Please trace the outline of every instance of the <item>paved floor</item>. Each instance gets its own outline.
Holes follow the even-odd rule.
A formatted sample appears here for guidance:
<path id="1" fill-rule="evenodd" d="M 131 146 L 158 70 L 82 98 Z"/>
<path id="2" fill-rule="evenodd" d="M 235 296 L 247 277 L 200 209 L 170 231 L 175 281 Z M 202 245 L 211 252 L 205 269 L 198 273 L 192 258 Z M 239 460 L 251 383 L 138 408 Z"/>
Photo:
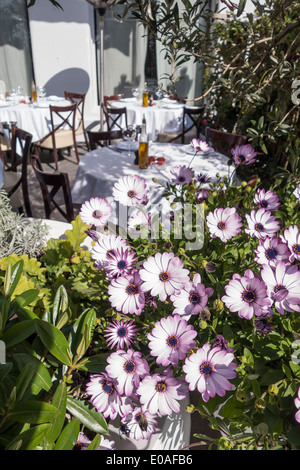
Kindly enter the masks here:
<path id="1" fill-rule="evenodd" d="M 33 170 L 31 169 L 28 176 L 30 199 L 34 218 L 44 218 L 45 216 L 41 190 Z M 217 437 L 218 433 L 210 429 L 206 421 L 202 420 L 198 412 L 194 412 L 191 416 L 192 419 L 191 436 L 190 444 L 196 444 L 201 439 L 193 437 L 195 433 L 206 434 L 212 437 Z M 59 161 L 59 170 L 68 174 L 71 188 L 74 182 L 78 165 L 73 151 L 71 151 L 70 156 L 66 150 L 63 154 L 63 159 Z M 40 154 L 40 156 L 44 171 L 54 171 L 53 156 L 48 152 L 44 152 Z M 197 391 L 191 393 L 191 402 L 197 406 L 200 396 L 200 395 Z M 80 143 L 78 148 L 80 157 L 87 152 L 86 144 Z M 58 220 L 65 221 L 58 211 L 55 211 L 51 217 L 54 220 Z M 197 445 L 192 447 L 193 450 L 206 450 L 207 447 L 202 445 L 201 446 Z M 61 196 L 61 202 L 63 202 L 63 198 Z"/>

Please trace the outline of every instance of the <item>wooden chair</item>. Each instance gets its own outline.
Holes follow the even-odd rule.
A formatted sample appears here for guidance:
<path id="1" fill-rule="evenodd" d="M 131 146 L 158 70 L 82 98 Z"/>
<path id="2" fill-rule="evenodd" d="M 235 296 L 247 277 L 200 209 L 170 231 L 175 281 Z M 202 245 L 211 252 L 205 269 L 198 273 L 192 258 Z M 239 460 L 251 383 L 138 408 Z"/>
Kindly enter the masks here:
<path id="1" fill-rule="evenodd" d="M 25 207 L 25 212 L 28 217 L 32 217 L 32 213 L 29 196 L 28 185 L 28 180 L 27 176 L 29 159 L 31 144 L 33 136 L 29 133 L 19 128 L 14 127 L 12 132 L 11 149 L 10 155 L 11 159 L 11 164 L 4 172 L 4 179 L 3 188 L 7 191 L 13 209 L 17 209 L 21 212 L 24 212 L 23 207 Z M 21 171 L 17 170 L 21 165 Z"/>
<path id="2" fill-rule="evenodd" d="M 112 141 L 118 139 L 122 139 L 122 132 L 121 130 L 117 130 L 115 131 L 89 131 L 87 132 L 89 141 L 90 149 L 93 150 L 97 148 L 98 147 L 104 147 L 111 144 Z"/>
<path id="3" fill-rule="evenodd" d="M 75 132 L 75 122 L 77 107 L 77 101 L 67 106 L 54 106 L 50 105 L 51 125 L 51 131 L 39 141 L 35 143 L 36 155 L 38 155 L 37 148 L 47 149 L 53 152 L 56 171 L 58 168 L 58 155 L 61 154 L 61 150 L 67 148 L 74 147 L 77 162 L 79 162 L 78 148 L 77 147 Z"/>
<path id="4" fill-rule="evenodd" d="M 212 145 L 215 150 L 230 158 L 232 157 L 231 150 L 232 148 L 238 145 L 243 145 L 247 143 L 247 137 L 245 136 L 225 132 L 206 127 L 205 133 L 205 137 L 206 141 Z"/>
<path id="5" fill-rule="evenodd" d="M 128 125 L 127 116 L 127 108 L 125 107 L 121 108 L 117 108 L 107 107 L 108 108 L 104 108 L 104 112 L 106 120 L 108 130 L 121 130 Z M 122 127 L 122 120 L 123 116 L 125 120 L 125 126 L 123 125 Z"/>
<path id="6" fill-rule="evenodd" d="M 192 107 L 184 106 L 183 110 L 182 121 L 182 128 L 180 133 L 164 136 L 166 137 L 161 136 L 160 139 L 164 141 L 171 142 L 171 143 L 179 140 L 183 145 L 185 142 L 185 135 L 189 132 L 195 127 L 195 137 L 199 138 L 200 136 L 202 124 L 202 120 L 205 110 L 205 106 L 197 107 Z M 189 122 L 187 126 L 187 124 L 189 117 Z"/>
<path id="7" fill-rule="evenodd" d="M 107 108 L 109 106 L 109 102 L 114 101 L 120 101 L 123 97 L 124 99 L 124 94 L 120 93 L 120 94 L 109 95 L 105 95 L 103 98 L 103 104 L 104 108 Z"/>
<path id="8" fill-rule="evenodd" d="M 79 124 L 78 125 L 75 131 L 75 135 L 77 136 L 79 135 L 83 135 L 84 137 L 87 148 L 89 150 L 87 137 L 84 122 L 84 110 L 86 93 L 77 93 L 65 91 L 64 93 L 65 99 L 69 100 L 73 103 L 77 102 L 77 110 L 80 116 Z"/>
<path id="9" fill-rule="evenodd" d="M 46 219 L 50 219 L 53 211 L 57 209 L 62 216 L 70 223 L 75 218 L 69 181 L 68 174 L 61 172 L 44 172 L 40 160 L 36 155 L 31 155 L 31 163 L 41 188 L 43 197 Z M 60 189 L 63 191 L 65 209 L 64 211 L 55 199 L 54 199 Z M 48 186 L 53 189 L 49 190 Z"/>

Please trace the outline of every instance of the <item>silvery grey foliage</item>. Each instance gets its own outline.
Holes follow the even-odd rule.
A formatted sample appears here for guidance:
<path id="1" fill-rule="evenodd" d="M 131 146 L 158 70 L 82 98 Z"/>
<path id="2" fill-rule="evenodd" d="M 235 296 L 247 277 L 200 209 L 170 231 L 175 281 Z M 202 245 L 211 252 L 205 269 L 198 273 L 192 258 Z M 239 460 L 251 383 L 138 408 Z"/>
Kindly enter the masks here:
<path id="1" fill-rule="evenodd" d="M 28 221 L 20 214 L 14 212 L 11 207 L 8 195 L 4 189 L 0 188 L 0 258 L 8 256 L 14 253 L 18 255 L 26 254 L 30 257 L 38 257 L 41 253 L 46 243 L 46 237 L 48 229 L 43 223 L 42 221 Z"/>

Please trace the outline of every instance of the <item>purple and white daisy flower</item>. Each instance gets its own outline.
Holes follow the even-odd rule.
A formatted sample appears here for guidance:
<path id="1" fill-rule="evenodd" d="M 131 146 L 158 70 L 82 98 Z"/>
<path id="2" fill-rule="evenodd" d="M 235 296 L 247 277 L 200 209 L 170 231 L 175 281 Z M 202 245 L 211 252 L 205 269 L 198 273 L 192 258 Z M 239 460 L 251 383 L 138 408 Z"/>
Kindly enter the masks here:
<path id="1" fill-rule="evenodd" d="M 97 411 L 102 413 L 105 418 L 115 419 L 118 414 L 119 408 L 121 404 L 121 398 L 117 390 L 117 382 L 105 373 L 101 373 L 90 376 L 90 382 L 87 384 L 86 389 L 87 394 L 91 396 L 91 401 L 93 405 L 97 410 Z"/>
<path id="2" fill-rule="evenodd" d="M 230 340 L 226 340 L 222 335 L 217 335 L 215 339 L 214 340 L 212 347 L 213 348 L 219 347 L 221 350 L 225 350 L 227 352 L 232 352 L 233 350 L 234 349 L 228 346 L 227 345 L 229 341 Z"/>
<path id="3" fill-rule="evenodd" d="M 275 303 L 275 307 L 278 312 L 283 315 L 286 311 L 291 312 L 295 311 L 300 312 L 300 272 L 297 266 L 292 266 L 281 261 L 273 270 L 269 265 L 264 265 L 261 270 L 261 276 L 268 289 L 268 294 Z"/>
<path id="4" fill-rule="evenodd" d="M 211 398 L 215 397 L 216 394 L 222 397 L 225 396 L 226 391 L 232 390 L 232 386 L 229 380 L 235 378 L 237 365 L 232 362 L 234 358 L 233 354 L 225 350 L 218 347 L 212 348 L 207 342 L 204 346 L 187 358 L 183 367 L 183 370 L 186 374 L 185 380 L 189 383 L 189 388 L 192 392 L 196 387 L 202 396 L 202 398 L 206 403 Z"/>
<path id="5" fill-rule="evenodd" d="M 251 165 L 255 163 L 257 153 L 253 147 L 249 144 L 244 145 L 236 146 L 235 148 L 231 149 L 231 152 L 233 156 L 234 162 L 238 165 Z"/>
<path id="6" fill-rule="evenodd" d="M 269 237 L 273 237 L 280 228 L 279 224 L 276 220 L 275 216 L 272 216 L 270 211 L 266 211 L 265 209 L 258 209 L 257 211 L 253 210 L 251 211 L 251 215 L 245 214 L 247 220 L 248 226 L 245 230 L 251 237 L 264 238 Z"/>
<path id="7" fill-rule="evenodd" d="M 148 189 L 145 180 L 141 178 L 137 175 L 126 175 L 118 180 L 114 185 L 112 193 L 115 201 L 119 201 L 122 205 L 127 206 L 131 206 L 135 205 L 144 204 L 147 202 L 147 197 Z"/>
<path id="8" fill-rule="evenodd" d="M 267 264 L 273 267 L 275 267 L 280 261 L 284 261 L 289 259 L 289 251 L 286 243 L 283 243 L 280 238 L 276 237 L 267 237 L 264 239 L 259 239 L 259 244 L 255 250 L 256 256 L 253 260 L 262 265 Z"/>
<path id="9" fill-rule="evenodd" d="M 80 210 L 79 215 L 82 221 L 88 225 L 93 225 L 97 227 L 102 227 L 106 225 L 112 214 L 112 209 L 108 202 L 104 198 L 95 197 L 86 202 L 82 205 Z"/>
<path id="10" fill-rule="evenodd" d="M 132 272 L 134 268 L 137 258 L 136 254 L 132 251 L 130 247 L 125 248 L 121 247 L 116 249 L 114 253 L 111 253 L 108 263 L 104 267 L 104 269 L 108 278 L 112 278 L 126 275 Z"/>
<path id="11" fill-rule="evenodd" d="M 294 403 L 297 409 L 297 411 L 295 415 L 295 418 L 298 423 L 300 423 L 300 386 L 298 389 L 298 396 L 294 399 Z"/>
<path id="12" fill-rule="evenodd" d="M 126 427 L 127 431 L 126 435 L 131 439 L 135 439 L 137 442 L 141 439 L 149 439 L 151 435 L 156 433 L 156 431 L 158 424 L 154 416 L 146 410 L 145 411 L 140 407 L 138 407 L 124 419 L 123 418 L 122 422 Z"/>
<path id="13" fill-rule="evenodd" d="M 297 198 L 299 203 L 300 203 L 300 183 L 293 192 L 293 195 Z"/>
<path id="14" fill-rule="evenodd" d="M 137 209 L 133 215 L 132 213 L 128 220 L 128 229 L 130 236 L 135 237 L 137 237 L 145 234 L 148 238 L 148 234 L 151 229 L 151 214 L 146 212 L 145 211 L 141 209 Z"/>
<path id="15" fill-rule="evenodd" d="M 172 414 L 173 412 L 178 413 L 180 412 L 180 405 L 178 401 L 185 399 L 189 389 L 182 379 L 173 378 L 172 369 L 166 369 L 162 375 L 156 374 L 147 376 L 142 380 L 136 394 L 140 395 L 140 401 L 146 410 L 147 409 L 153 416 L 159 413 L 163 416 Z"/>
<path id="16" fill-rule="evenodd" d="M 87 450 L 87 449 L 91 443 L 91 441 L 85 436 L 83 432 L 79 432 L 77 441 L 74 446 L 72 450 Z M 115 446 L 115 442 L 114 441 L 110 441 L 102 436 L 100 444 L 97 450 L 117 450 Z"/>
<path id="17" fill-rule="evenodd" d="M 171 300 L 175 308 L 173 314 L 177 314 L 184 317 L 187 321 L 191 315 L 196 315 L 200 313 L 202 309 L 206 307 L 208 299 L 214 292 L 212 288 L 207 288 L 201 283 L 201 279 L 200 274 L 196 273 L 192 281 L 188 282 L 179 292 L 172 295 Z"/>
<path id="18" fill-rule="evenodd" d="M 277 195 L 271 190 L 266 191 L 265 189 L 261 189 L 259 188 L 256 193 L 254 197 L 254 203 L 258 205 L 260 207 L 259 208 L 271 211 L 273 211 L 277 210 L 280 205 L 279 199 Z"/>
<path id="19" fill-rule="evenodd" d="M 291 263 L 295 261 L 300 261 L 300 234 L 298 226 L 294 225 L 295 226 L 291 226 L 287 229 L 285 229 L 281 238 L 287 244 L 290 251 L 289 258 L 289 260 Z"/>
<path id="20" fill-rule="evenodd" d="M 118 311 L 120 311 L 125 314 L 133 314 L 140 315 L 145 305 L 145 295 L 141 288 L 142 282 L 141 278 L 138 271 L 137 271 L 125 276 L 121 276 L 117 278 L 112 280 L 108 288 L 109 300 L 112 306 Z"/>
<path id="21" fill-rule="evenodd" d="M 189 271 L 184 268 L 184 264 L 179 257 L 175 257 L 174 253 L 165 252 L 162 254 L 158 252 L 153 256 L 150 256 L 143 264 L 143 266 L 140 271 L 140 276 L 143 282 L 141 286 L 142 291 L 149 292 L 153 296 L 158 295 L 160 300 L 163 301 L 169 296 L 182 289 L 182 288 L 189 280 Z"/>
<path id="22" fill-rule="evenodd" d="M 149 366 L 147 361 L 142 356 L 141 352 L 128 349 L 127 351 L 119 350 L 111 354 L 107 359 L 108 364 L 106 367 L 106 372 L 111 378 L 116 380 L 116 386 L 119 393 L 128 397 L 132 395 L 138 387 L 141 379 L 149 374 Z"/>
<path id="23" fill-rule="evenodd" d="M 196 194 L 195 198 L 197 203 L 202 203 L 207 201 L 210 194 L 206 189 L 203 188 L 201 189 L 196 190 Z"/>
<path id="24" fill-rule="evenodd" d="M 108 327 L 104 331 L 104 336 L 106 339 L 108 345 L 111 349 L 116 346 L 118 350 L 119 349 L 130 348 L 132 342 L 136 340 L 137 334 L 137 329 L 135 325 L 133 320 L 125 321 L 122 318 L 120 321 L 116 320 L 110 323 Z"/>
<path id="25" fill-rule="evenodd" d="M 201 185 L 206 184 L 210 182 L 211 181 L 211 177 L 207 174 L 204 174 L 200 173 L 197 178 L 197 180 Z"/>
<path id="26" fill-rule="evenodd" d="M 196 342 L 194 340 L 197 334 L 192 325 L 188 325 L 187 321 L 178 315 L 173 316 L 169 316 L 166 318 L 161 318 L 161 320 L 155 323 L 155 326 L 147 336 L 150 342 L 149 342 L 148 346 L 151 351 L 152 356 L 157 357 L 156 362 L 165 366 L 171 365 L 175 367 L 177 366 L 179 361 L 185 358 L 190 349 L 196 346 Z"/>
<path id="27" fill-rule="evenodd" d="M 242 318 L 251 319 L 254 314 L 258 316 L 264 314 L 266 308 L 270 306 L 272 302 L 267 295 L 267 288 L 264 282 L 260 278 L 256 276 L 249 270 L 247 270 L 244 276 L 234 275 L 233 278 L 225 288 L 226 295 L 221 299 L 229 309 L 232 312 L 238 312 L 238 316 Z"/>
<path id="28" fill-rule="evenodd" d="M 219 238 L 225 243 L 232 238 L 238 235 L 241 231 L 242 224 L 242 220 L 234 208 L 227 207 L 226 209 L 218 208 L 208 214 L 206 218 L 208 228 L 210 232 L 212 238 Z"/>
<path id="29" fill-rule="evenodd" d="M 194 176 L 194 171 L 184 165 L 185 166 L 177 166 L 170 170 L 172 177 L 170 181 L 174 184 L 181 185 L 185 184 L 189 184 L 192 180 Z"/>
<path id="30" fill-rule="evenodd" d="M 104 267 L 112 258 L 111 257 L 116 254 L 116 250 L 122 247 L 126 247 L 126 240 L 121 237 L 110 234 L 110 235 L 99 237 L 96 242 L 91 251 L 92 257 L 96 262 L 97 267 L 100 269 Z"/>
<path id="31" fill-rule="evenodd" d="M 207 153 L 211 148 L 206 141 L 201 140 L 196 138 L 193 138 L 190 143 L 190 144 L 195 150 L 197 152 Z"/>

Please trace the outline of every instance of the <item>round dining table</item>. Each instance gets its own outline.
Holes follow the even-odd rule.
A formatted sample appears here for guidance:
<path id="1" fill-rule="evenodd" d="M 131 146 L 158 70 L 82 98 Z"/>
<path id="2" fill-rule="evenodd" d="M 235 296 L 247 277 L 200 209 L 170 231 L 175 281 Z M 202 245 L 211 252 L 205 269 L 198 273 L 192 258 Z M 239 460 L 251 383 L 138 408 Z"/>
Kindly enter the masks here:
<path id="1" fill-rule="evenodd" d="M 184 104 L 177 101 L 166 98 L 157 101 L 153 101 L 152 105 L 147 107 L 142 107 L 142 101 L 135 98 L 124 98 L 118 101 L 113 101 L 109 103 L 111 107 L 118 108 L 126 107 L 127 111 L 127 119 L 128 125 L 141 125 L 144 116 L 146 120 L 146 130 L 150 140 L 156 141 L 159 133 L 166 133 L 179 134 L 182 129 L 182 124 Z M 122 115 L 121 124 L 121 128 L 125 128 L 125 119 Z"/>
<path id="2" fill-rule="evenodd" d="M 189 145 L 153 142 L 149 144 L 149 156 L 153 156 L 156 160 L 143 170 L 135 163 L 135 153 L 128 154 L 126 147 L 127 142 L 122 141 L 112 146 L 98 148 L 82 156 L 78 166 L 73 186 L 71 190 L 73 204 L 82 204 L 94 196 L 106 199 L 112 207 L 112 223 L 119 223 L 120 209 L 112 197 L 113 184 L 126 175 L 137 175 L 144 179 L 149 190 L 148 197 L 148 206 L 150 210 L 160 205 L 162 209 L 167 212 L 170 210 L 170 202 L 163 198 L 166 183 L 170 181 L 172 177 L 170 170 L 177 166 L 188 166 L 194 171 L 195 175 L 204 174 L 210 177 L 210 181 L 216 181 L 216 172 L 222 177 L 228 175 L 228 158 L 212 149 L 204 154 L 199 153 L 195 154 L 193 147 Z M 158 157 L 163 157 L 166 162 L 162 165 L 158 164 Z M 138 143 L 132 143 L 137 151 Z"/>
<path id="3" fill-rule="evenodd" d="M 70 105 L 70 101 L 66 100 L 62 97 L 50 96 L 39 100 L 36 102 L 31 104 L 18 102 L 9 98 L 5 100 L 0 101 L 0 123 L 9 122 L 16 122 L 16 126 L 33 135 L 32 142 L 38 141 L 41 139 L 51 131 L 51 119 L 49 105 L 64 106 Z"/>

